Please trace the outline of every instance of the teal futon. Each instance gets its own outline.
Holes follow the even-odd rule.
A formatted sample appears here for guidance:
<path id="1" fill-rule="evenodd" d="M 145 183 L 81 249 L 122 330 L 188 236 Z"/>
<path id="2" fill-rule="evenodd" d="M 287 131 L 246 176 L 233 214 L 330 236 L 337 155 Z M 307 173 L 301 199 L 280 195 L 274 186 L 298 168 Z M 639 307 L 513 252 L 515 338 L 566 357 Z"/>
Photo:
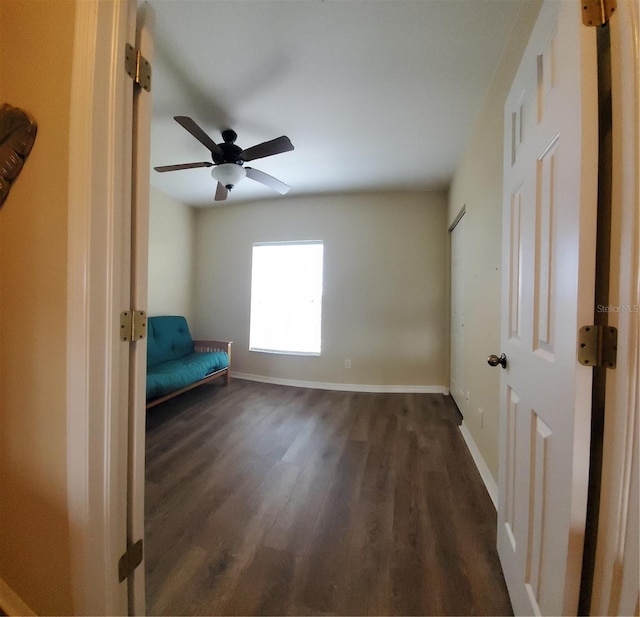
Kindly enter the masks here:
<path id="1" fill-rule="evenodd" d="M 186 319 L 182 316 L 156 316 L 148 318 L 147 339 L 147 356 L 146 407 L 149 408 L 195 387 L 222 377 L 226 386 L 229 382 L 230 376 L 231 342 L 225 341 L 200 340 L 194 341 L 191 336 Z"/>

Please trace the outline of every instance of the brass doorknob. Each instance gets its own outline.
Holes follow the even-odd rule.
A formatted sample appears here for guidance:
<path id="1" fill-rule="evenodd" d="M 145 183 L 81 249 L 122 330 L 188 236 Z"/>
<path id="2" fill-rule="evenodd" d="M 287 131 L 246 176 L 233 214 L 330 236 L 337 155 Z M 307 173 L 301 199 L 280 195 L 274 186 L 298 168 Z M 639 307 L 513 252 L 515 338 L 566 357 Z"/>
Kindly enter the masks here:
<path id="1" fill-rule="evenodd" d="M 494 355 L 496 354 L 491 354 L 487 359 L 488 364 L 493 367 L 498 366 L 496 365 L 501 365 L 503 369 L 506 368 L 507 360 L 506 356 L 503 352 L 500 356 Z"/>

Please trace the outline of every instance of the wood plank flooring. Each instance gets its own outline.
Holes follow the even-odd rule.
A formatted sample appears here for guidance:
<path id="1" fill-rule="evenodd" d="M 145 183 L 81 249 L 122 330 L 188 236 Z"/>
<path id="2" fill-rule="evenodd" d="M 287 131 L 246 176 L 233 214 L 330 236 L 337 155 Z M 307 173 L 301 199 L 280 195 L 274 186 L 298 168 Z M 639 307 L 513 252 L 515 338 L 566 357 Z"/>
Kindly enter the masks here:
<path id="1" fill-rule="evenodd" d="M 424 394 L 371 394 L 322 391 L 235 380 L 228 387 L 202 386 L 147 412 L 146 559 L 147 602 L 149 615 L 512 615 L 511 609 L 495 547 L 496 513 L 458 430 L 460 417 L 449 396 Z"/>

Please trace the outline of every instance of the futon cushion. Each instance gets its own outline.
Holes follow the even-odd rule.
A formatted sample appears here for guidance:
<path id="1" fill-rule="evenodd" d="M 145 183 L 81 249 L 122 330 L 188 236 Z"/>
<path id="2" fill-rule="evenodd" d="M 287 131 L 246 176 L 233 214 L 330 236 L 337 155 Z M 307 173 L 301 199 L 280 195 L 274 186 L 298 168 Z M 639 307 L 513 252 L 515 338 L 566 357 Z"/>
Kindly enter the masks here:
<path id="1" fill-rule="evenodd" d="M 175 360 L 194 352 L 194 344 L 186 320 L 184 316 L 154 316 L 148 318 L 147 337 L 147 366 L 152 367 L 160 363 Z"/>
<path id="2" fill-rule="evenodd" d="M 146 399 L 151 400 L 189 385 L 215 372 L 228 366 L 228 354 L 224 352 L 195 352 L 178 359 L 156 364 L 147 368 Z"/>

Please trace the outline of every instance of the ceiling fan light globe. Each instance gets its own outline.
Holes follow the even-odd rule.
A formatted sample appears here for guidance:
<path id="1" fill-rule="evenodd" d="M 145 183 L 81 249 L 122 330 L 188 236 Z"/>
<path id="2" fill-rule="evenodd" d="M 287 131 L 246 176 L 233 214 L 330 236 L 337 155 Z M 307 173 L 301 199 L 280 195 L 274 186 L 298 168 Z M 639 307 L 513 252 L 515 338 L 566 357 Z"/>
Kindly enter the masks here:
<path id="1" fill-rule="evenodd" d="M 211 172 L 212 177 L 222 185 L 229 190 L 234 187 L 237 183 L 245 177 L 246 173 L 245 169 L 242 166 L 235 163 L 225 163 L 214 166 Z"/>

